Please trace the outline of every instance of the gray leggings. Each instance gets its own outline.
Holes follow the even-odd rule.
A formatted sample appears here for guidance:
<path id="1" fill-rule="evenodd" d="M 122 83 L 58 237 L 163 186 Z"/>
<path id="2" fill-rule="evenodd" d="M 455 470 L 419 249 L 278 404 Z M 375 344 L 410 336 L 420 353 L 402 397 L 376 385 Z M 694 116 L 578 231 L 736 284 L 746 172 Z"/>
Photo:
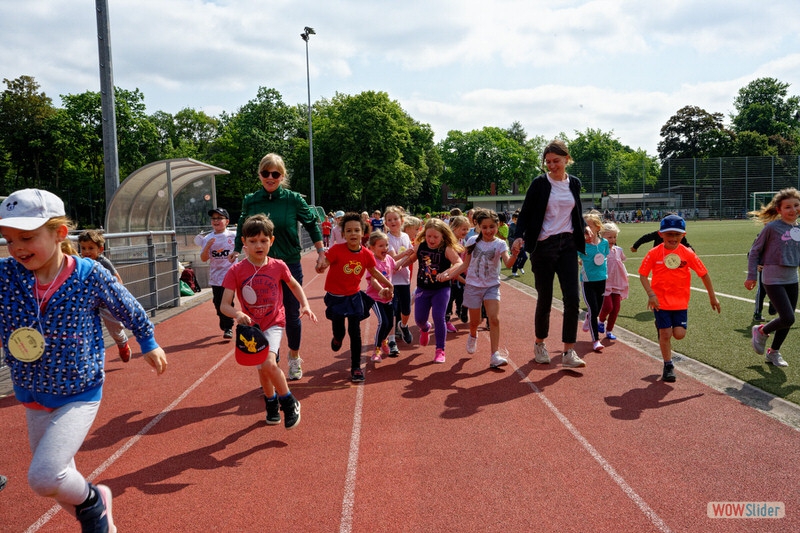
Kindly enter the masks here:
<path id="1" fill-rule="evenodd" d="M 51 412 L 27 408 L 26 414 L 30 449 L 33 455 L 28 473 L 28 484 L 39 495 L 53 498 L 65 509 L 74 515 L 76 506 L 85 501 L 89 494 L 88 482 L 76 468 L 74 458 L 85 439 L 95 419 L 100 403 L 99 401 L 70 403 Z"/>

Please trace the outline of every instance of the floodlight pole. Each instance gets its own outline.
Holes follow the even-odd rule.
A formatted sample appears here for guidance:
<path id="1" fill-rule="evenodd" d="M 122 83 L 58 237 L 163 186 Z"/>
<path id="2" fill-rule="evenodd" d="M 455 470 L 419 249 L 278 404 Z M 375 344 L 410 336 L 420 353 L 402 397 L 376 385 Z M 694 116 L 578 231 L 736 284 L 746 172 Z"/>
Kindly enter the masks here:
<path id="1" fill-rule="evenodd" d="M 308 128 L 309 144 L 310 166 L 310 192 L 311 206 L 316 206 L 314 179 L 313 139 L 312 124 L 312 114 L 310 88 L 309 52 L 308 45 L 310 35 L 316 34 L 313 28 L 306 26 L 301 34 L 301 38 L 305 41 L 306 49 L 307 80 L 308 98 Z"/>
<path id="2" fill-rule="evenodd" d="M 119 185 L 119 167 L 116 126 L 114 89 L 110 37 L 110 18 L 108 12 L 107 0 L 96 0 L 96 12 L 97 22 L 101 95 L 102 135 L 103 140 L 105 191 L 106 209 L 110 205 L 113 197 Z"/>

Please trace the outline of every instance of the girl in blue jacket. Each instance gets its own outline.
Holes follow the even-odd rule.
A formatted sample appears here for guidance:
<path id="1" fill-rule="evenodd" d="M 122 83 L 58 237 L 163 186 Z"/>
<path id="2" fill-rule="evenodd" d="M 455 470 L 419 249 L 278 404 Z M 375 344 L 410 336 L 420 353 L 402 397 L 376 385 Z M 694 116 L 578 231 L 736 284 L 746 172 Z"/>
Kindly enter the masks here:
<path id="1" fill-rule="evenodd" d="M 79 520 L 84 531 L 116 531 L 112 518 L 111 491 L 107 486 L 90 484 L 76 468 L 74 458 L 92 425 L 99 407 L 104 379 L 104 344 L 99 308 L 103 305 L 134 334 L 148 363 L 161 375 L 167 367 L 166 355 L 154 340 L 154 328 L 140 304 L 108 271 L 93 260 L 64 254 L 59 244 L 67 238 L 71 222 L 66 216 L 63 201 L 45 190 L 27 189 L 15 192 L 0 204 L 0 232 L 7 242 L 10 258 L 0 259 L 0 335 L 10 370 L 15 396 L 25 407 L 32 458 L 28 474 L 29 486 L 40 495 L 52 497 Z"/>

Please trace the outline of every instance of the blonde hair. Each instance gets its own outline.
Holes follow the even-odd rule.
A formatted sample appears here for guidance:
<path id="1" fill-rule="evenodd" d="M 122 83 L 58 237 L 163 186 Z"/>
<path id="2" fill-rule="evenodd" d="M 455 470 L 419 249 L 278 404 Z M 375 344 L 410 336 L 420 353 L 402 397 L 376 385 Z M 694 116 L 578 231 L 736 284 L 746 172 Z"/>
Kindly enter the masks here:
<path id="1" fill-rule="evenodd" d="M 289 178 L 283 158 L 279 155 L 274 153 L 267 153 L 261 160 L 258 167 L 258 175 L 260 176 L 261 171 L 268 167 L 276 168 L 283 176 L 282 185 L 288 186 L 289 182 Z"/>
<path id="2" fill-rule="evenodd" d="M 407 228 L 417 228 L 422 225 L 422 221 L 419 218 L 409 215 L 404 216 L 403 229 L 404 230 Z"/>
<path id="3" fill-rule="evenodd" d="M 378 241 L 385 240 L 388 244 L 388 236 L 380 230 L 376 230 L 371 233 L 368 240 L 368 246 L 373 247 Z"/>
<path id="4" fill-rule="evenodd" d="M 620 231 L 619 227 L 613 222 L 607 222 L 602 225 L 602 233 L 604 237 L 606 233 L 612 233 L 618 235 Z"/>
<path id="5" fill-rule="evenodd" d="M 78 251 L 75 248 L 71 240 L 68 238 L 61 242 L 61 249 L 64 254 L 71 255 L 79 255 Z"/>
<path id="6" fill-rule="evenodd" d="M 792 187 L 780 190 L 773 198 L 767 206 L 762 206 L 761 209 L 749 212 L 750 217 L 754 220 L 765 224 L 781 217 L 779 211 L 781 203 L 785 200 L 794 199 L 800 200 L 800 191 Z"/>
<path id="7" fill-rule="evenodd" d="M 593 226 L 593 228 L 597 228 L 602 229 L 603 225 L 602 219 L 600 213 L 595 210 L 591 210 L 583 215 L 583 217 L 587 224 Z"/>
<path id="8" fill-rule="evenodd" d="M 446 248 L 447 247 L 452 248 L 459 253 L 463 252 L 463 248 L 458 242 L 449 225 L 440 219 L 432 217 L 426 221 L 423 227 L 423 231 L 418 234 L 415 240 L 416 244 L 420 244 L 425 241 L 425 235 L 428 229 L 433 229 L 439 232 L 442 236 L 442 247 Z"/>
<path id="9" fill-rule="evenodd" d="M 392 205 L 385 208 L 384 217 L 391 213 L 396 213 L 399 217 L 402 222 L 406 215 L 405 210 L 401 207 Z"/>
<path id="10" fill-rule="evenodd" d="M 450 220 L 449 224 L 451 229 L 455 230 L 461 227 L 466 226 L 471 227 L 470 221 L 466 216 L 460 215 L 454 215 Z"/>

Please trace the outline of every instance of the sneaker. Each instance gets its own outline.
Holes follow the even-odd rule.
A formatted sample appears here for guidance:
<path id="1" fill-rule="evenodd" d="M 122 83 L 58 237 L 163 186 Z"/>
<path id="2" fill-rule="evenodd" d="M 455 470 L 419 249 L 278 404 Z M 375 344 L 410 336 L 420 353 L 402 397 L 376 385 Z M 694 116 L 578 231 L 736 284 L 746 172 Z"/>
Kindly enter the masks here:
<path id="1" fill-rule="evenodd" d="M 754 313 L 753 317 L 753 321 L 756 322 L 764 322 L 764 319 L 762 315 L 758 313 Z"/>
<path id="2" fill-rule="evenodd" d="M 396 342 L 391 340 L 388 344 L 389 350 L 389 354 L 388 352 L 389 357 L 398 357 L 400 353 Z"/>
<path id="3" fill-rule="evenodd" d="M 0 475 L 0 491 L 4 489 L 7 483 L 7 478 L 4 476 Z"/>
<path id="4" fill-rule="evenodd" d="M 755 325 L 752 329 L 752 345 L 754 349 L 757 354 L 762 355 L 765 353 L 766 343 L 768 339 L 769 335 L 762 332 L 762 325 Z"/>
<path id="5" fill-rule="evenodd" d="M 551 361 L 549 355 L 544 342 L 541 343 L 535 343 L 534 348 L 535 362 L 542 364 L 550 364 Z"/>
<path id="6" fill-rule="evenodd" d="M 444 363 L 446 359 L 444 350 L 440 348 L 436 348 L 435 354 L 434 363 Z"/>
<path id="7" fill-rule="evenodd" d="M 131 351 L 130 347 L 127 342 L 123 346 L 118 345 L 119 355 L 121 360 L 125 363 L 129 362 L 131 355 Z"/>
<path id="8" fill-rule="evenodd" d="M 279 398 L 280 406 L 281 409 L 284 413 L 284 423 L 287 430 L 295 427 L 299 424 L 301 417 L 300 410 L 301 406 L 299 401 L 290 393 L 287 397 Z"/>
<path id="9" fill-rule="evenodd" d="M 606 338 L 610 340 L 615 340 L 618 338 L 610 331 L 606 333 Z"/>
<path id="10" fill-rule="evenodd" d="M 365 376 L 362 370 L 359 368 L 360 369 L 355 369 L 351 371 L 351 381 L 355 383 L 365 382 Z"/>
<path id="11" fill-rule="evenodd" d="M 233 333 L 231 328 L 229 328 L 224 331 L 223 336 L 224 339 L 230 339 L 233 337 Z"/>
<path id="12" fill-rule="evenodd" d="M 671 383 L 676 381 L 676 376 L 674 370 L 674 365 L 670 364 L 664 366 L 662 377 L 662 381 Z"/>
<path id="13" fill-rule="evenodd" d="M 276 393 L 272 398 L 264 397 L 266 409 L 266 425 L 276 425 L 281 422 L 280 409 L 280 404 Z"/>
<path id="14" fill-rule="evenodd" d="M 466 350 L 468 354 L 473 354 L 476 352 L 477 346 L 477 341 L 478 341 L 477 337 L 473 337 L 472 335 L 468 335 L 468 337 L 466 343 Z"/>
<path id="15" fill-rule="evenodd" d="M 517 272 L 512 272 L 512 276 L 515 277 L 519 277 L 520 274 Z"/>
<path id="16" fill-rule="evenodd" d="M 382 361 L 381 350 L 380 348 L 376 348 L 375 351 L 371 357 L 371 361 L 376 362 L 380 362 Z"/>
<path id="17" fill-rule="evenodd" d="M 491 356 L 490 361 L 490 368 L 496 368 L 500 366 L 508 364 L 507 360 L 499 351 L 495 351 Z"/>
<path id="18" fill-rule="evenodd" d="M 94 490 L 97 496 L 97 500 L 92 506 L 80 509 L 76 509 L 76 517 L 81 524 L 82 528 L 82 532 L 103 532 L 116 533 L 117 530 L 113 522 L 112 511 L 112 493 L 109 487 L 102 485 L 94 485 L 90 484 L 90 490 Z"/>
<path id="19" fill-rule="evenodd" d="M 446 321 L 446 328 L 447 332 L 449 332 L 453 333 L 457 332 L 455 325 L 448 321 L 447 323 Z"/>
<path id="20" fill-rule="evenodd" d="M 427 330 L 427 331 L 420 330 L 420 337 L 419 342 L 420 346 L 427 346 L 429 342 L 431 324 L 428 321 L 426 324 L 428 329 Z"/>
<path id="21" fill-rule="evenodd" d="M 604 333 L 605 331 L 605 326 L 604 322 L 600 321 L 598 323 L 598 332 L 600 333 Z"/>
<path id="22" fill-rule="evenodd" d="M 400 326 L 400 335 L 405 343 L 409 345 L 413 343 L 413 337 L 411 333 L 408 325 L 403 325 L 401 322 Z"/>
<path id="23" fill-rule="evenodd" d="M 332 338 L 331 343 L 330 345 L 332 350 L 335 352 L 339 350 L 341 348 L 342 344 L 342 340 L 340 339 Z"/>
<path id="24" fill-rule="evenodd" d="M 588 312 L 582 326 L 582 330 L 587 333 L 590 329 L 590 318 Z"/>
<path id="25" fill-rule="evenodd" d="M 778 312 L 771 301 L 770 302 L 768 306 L 768 314 L 770 315 L 774 315 Z"/>
<path id="26" fill-rule="evenodd" d="M 779 351 L 775 350 L 769 349 L 766 355 L 766 362 L 778 367 L 789 367 L 788 363 L 783 359 Z"/>
<path id="27" fill-rule="evenodd" d="M 388 340 L 384 339 L 384 340 L 381 345 L 380 349 L 381 351 L 384 355 L 388 355 L 390 352 L 389 343 L 388 345 Z"/>
<path id="28" fill-rule="evenodd" d="M 604 348 L 604 347 L 601 342 L 602 341 L 596 340 L 598 341 L 594 341 L 593 346 L 593 351 L 598 352 L 602 352 Z"/>
<path id="29" fill-rule="evenodd" d="M 460 319 L 462 323 L 466 323 L 469 321 L 468 312 L 468 308 L 464 307 L 463 306 L 459 314 L 459 319 Z"/>
<path id="30" fill-rule="evenodd" d="M 303 375 L 302 366 L 303 360 L 299 357 L 294 357 L 288 356 L 288 380 L 292 381 L 301 379 Z"/>
<path id="31" fill-rule="evenodd" d="M 524 269 L 520 268 L 519 271 L 520 273 L 524 275 L 525 273 Z"/>
<path id="32" fill-rule="evenodd" d="M 567 352 L 563 352 L 562 357 L 562 366 L 569 368 L 586 367 L 586 362 L 579 358 L 574 350 L 568 350 Z"/>

